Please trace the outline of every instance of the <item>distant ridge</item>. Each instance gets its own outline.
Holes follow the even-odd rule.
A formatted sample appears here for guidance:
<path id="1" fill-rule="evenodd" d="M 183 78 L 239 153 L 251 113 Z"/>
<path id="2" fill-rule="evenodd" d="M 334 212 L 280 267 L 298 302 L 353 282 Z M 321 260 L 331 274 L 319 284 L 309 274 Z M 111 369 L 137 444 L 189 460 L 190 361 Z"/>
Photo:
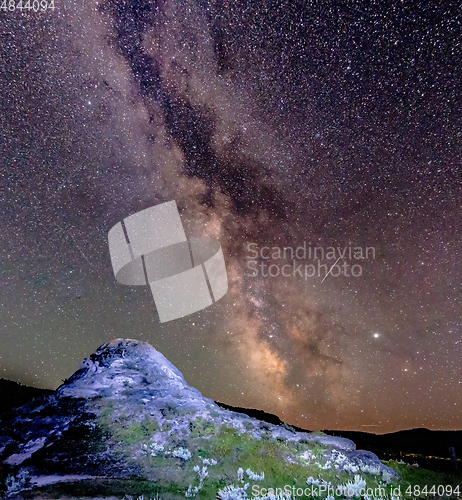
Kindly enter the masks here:
<path id="1" fill-rule="evenodd" d="M 325 430 L 321 431 L 328 435 L 347 438 L 356 443 L 357 448 L 373 452 L 382 460 L 401 459 L 410 463 L 417 463 L 423 467 L 427 467 L 437 470 L 451 470 L 452 466 L 450 460 L 449 447 L 455 447 L 460 470 L 462 466 L 462 430 L 449 431 L 431 430 L 424 428 L 405 430 L 380 435 L 358 431 Z M 261 410 L 237 407 L 216 401 L 217 405 L 228 410 L 246 415 L 274 425 L 281 425 L 298 432 L 313 432 L 313 431 L 284 423 L 278 416 Z"/>
<path id="2" fill-rule="evenodd" d="M 4 379 L 0 379 L 0 416 L 14 408 L 22 406 L 33 399 L 53 394 L 54 390 L 43 389 L 26 386 L 10 380 Z"/>
<path id="3" fill-rule="evenodd" d="M 227 410 L 233 411 L 239 413 L 245 414 L 249 416 L 274 425 L 282 425 L 283 421 L 276 415 L 266 412 L 262 410 L 248 408 L 244 408 L 232 406 L 221 402 L 215 401 L 217 405 Z M 306 431 L 301 429 L 299 430 Z"/>
<path id="4" fill-rule="evenodd" d="M 416 462 L 422 467 L 427 467 L 437 470 L 451 470 L 451 465 L 449 451 L 449 447 L 454 447 L 458 458 L 458 467 L 462 469 L 462 430 L 449 431 L 439 430 L 431 430 L 423 428 L 404 430 L 382 435 L 356 431 L 323 431 L 329 435 L 343 437 L 353 440 L 359 448 L 373 452 L 383 459 L 401 459 L 407 462 Z"/>

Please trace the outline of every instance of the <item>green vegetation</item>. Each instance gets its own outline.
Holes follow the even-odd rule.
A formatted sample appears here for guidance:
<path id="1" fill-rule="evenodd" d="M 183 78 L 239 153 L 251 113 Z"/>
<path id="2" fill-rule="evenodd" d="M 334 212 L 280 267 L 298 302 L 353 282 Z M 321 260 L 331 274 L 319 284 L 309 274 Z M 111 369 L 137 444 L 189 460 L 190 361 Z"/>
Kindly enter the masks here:
<path id="1" fill-rule="evenodd" d="M 250 431 L 254 429 L 254 425 L 250 422 L 248 421 L 244 421 L 243 424 L 244 428 L 248 431 Z"/>
<path id="2" fill-rule="evenodd" d="M 194 421 L 190 423 L 190 428 L 191 432 L 190 434 L 190 438 L 196 438 L 200 437 L 209 436 L 215 433 L 216 429 L 214 425 L 210 422 L 201 417 L 197 417 Z"/>
<path id="3" fill-rule="evenodd" d="M 110 429 L 111 433 L 115 440 L 128 445 L 131 445 L 143 442 L 150 438 L 159 428 L 156 420 L 145 417 L 144 421 L 128 423 L 126 420 L 121 423 L 114 423 Z"/>
<path id="4" fill-rule="evenodd" d="M 354 474 L 322 469 L 315 462 L 325 463 L 321 456 L 329 448 L 321 443 L 306 440 L 292 441 L 285 438 L 273 438 L 269 428 L 262 424 L 260 431 L 264 436 L 260 439 L 254 438 L 249 432 L 239 433 L 236 429 L 223 425 L 219 427 L 200 416 L 190 423 L 190 434 L 188 439 L 174 434 L 163 437 L 164 449 L 151 457 L 152 435 L 160 430 L 156 419 L 146 416 L 141 421 L 134 421 L 132 416 L 117 414 L 112 401 L 108 400 L 103 406 L 99 403 L 100 415 L 94 426 L 80 426 L 69 429 L 55 445 L 61 448 L 85 446 L 90 453 L 104 451 L 107 447 L 104 439 L 109 436 L 120 445 L 113 450 L 115 460 L 117 455 L 127 461 L 129 471 L 140 475 L 126 480 L 109 479 L 56 484 L 35 490 L 29 498 L 52 498 L 107 497 L 111 496 L 122 499 L 126 496 L 175 500 L 184 498 L 189 485 L 199 486 L 198 468 L 203 468 L 203 459 L 214 460 L 218 463 L 207 463 L 208 476 L 203 480 L 202 488 L 196 498 L 215 499 L 219 489 L 231 484 L 242 486 L 237 475 L 238 468 L 242 468 L 244 472 L 243 481 L 251 484 L 246 494 L 251 498 L 253 484 L 260 489 L 292 487 L 305 489 L 310 487 L 306 484 L 307 478 L 321 479 L 335 486 L 354 481 Z M 383 462 L 400 474 L 401 480 L 393 480 L 386 486 L 382 481 L 382 476 L 360 473 L 368 488 L 375 490 L 382 487 L 386 496 L 390 497 L 391 489 L 399 487 L 400 499 L 407 500 L 418 498 L 429 500 L 438 497 L 438 485 L 453 485 L 462 484 L 460 475 L 439 473 L 393 461 Z M 175 458 L 171 452 L 178 447 L 185 447 L 192 453 L 189 459 Z M 247 468 L 257 474 L 264 472 L 264 479 L 260 481 L 250 480 L 246 472 Z M 173 415 L 175 408 L 166 405 L 163 409 L 164 417 Z M 313 458 L 308 461 L 300 460 L 300 455 L 308 451 Z M 167 432 L 171 429 L 170 421 L 162 425 L 162 431 Z M 5 485 L 6 470 L 0 469 L 0 477 Z M 254 426 L 248 422 L 243 423 L 248 431 Z"/>
<path id="5" fill-rule="evenodd" d="M 335 485 L 354 482 L 354 475 L 333 470 L 323 470 L 315 463 L 326 449 L 325 445 L 315 442 L 298 442 L 264 437 L 259 440 L 246 433 L 239 434 L 237 430 L 223 425 L 217 429 L 201 417 L 192 422 L 193 426 L 189 440 L 180 440 L 171 435 L 171 444 L 156 456 L 150 456 L 149 451 L 129 460 L 130 464 L 141 466 L 144 475 L 125 480 L 109 479 L 56 484 L 33 491 L 36 499 L 41 495 L 47 498 L 114 497 L 122 499 L 126 494 L 136 498 L 144 494 L 144 499 L 153 498 L 175 500 L 184 498 L 189 485 L 193 488 L 199 484 L 197 468 L 203 468 L 203 459 L 216 460 L 216 464 L 207 464 L 208 475 L 203 482 L 202 488 L 196 498 L 216 499 L 218 489 L 230 484 L 241 486 L 236 472 L 242 467 L 244 474 L 243 480 L 251 485 L 247 491 L 248 497 L 252 497 L 252 486 L 256 485 L 260 489 L 291 487 L 307 489 L 306 479 L 311 476 L 315 479 L 320 478 Z M 400 487 L 400 496 L 402 500 L 417 498 L 428 500 L 438 497 L 438 489 L 430 495 L 432 485 L 456 485 L 461 483 L 461 476 L 434 472 L 394 461 L 383 462 L 400 474 L 402 479 L 393 481 L 387 485 L 383 484 L 381 475 L 360 474 L 369 488 L 376 490 L 382 486 L 385 496 L 390 497 L 391 488 Z M 128 423 L 128 419 L 118 417 L 111 426 L 111 432 L 114 438 L 129 445 L 150 443 L 150 437 L 158 429 L 157 422 L 146 417 L 142 422 Z M 187 447 L 192 453 L 191 459 L 183 460 L 173 457 L 171 451 L 177 446 Z M 265 473 L 262 481 L 251 481 L 246 473 L 247 468 L 258 474 Z M 297 457 L 309 450 L 314 457 L 307 463 Z M 113 408 L 106 408 L 100 419 L 112 419 Z M 414 488 L 406 495 L 407 489 L 410 485 Z M 325 492 L 320 498 L 326 498 Z"/>
<path id="6" fill-rule="evenodd" d="M 172 424 L 169 422 L 167 422 L 162 425 L 162 429 L 160 429 L 164 432 L 167 432 L 171 430 L 172 428 Z"/>
<path id="7" fill-rule="evenodd" d="M 112 418 L 114 411 L 113 407 L 109 407 L 104 410 L 99 418 L 99 423 L 102 427 L 107 428 L 112 422 Z"/>
<path id="8" fill-rule="evenodd" d="M 283 487 L 287 484 L 293 486 L 306 486 L 306 480 L 310 475 L 317 478 L 321 471 L 326 480 L 347 481 L 351 478 L 346 472 L 337 479 L 334 471 L 324 471 L 313 465 L 308 466 L 297 460 L 297 456 L 304 452 L 309 450 L 315 455 L 320 455 L 327 449 L 324 445 L 317 443 L 303 443 L 286 441 L 282 442 L 272 438 L 264 438 L 259 440 L 246 433 L 240 434 L 234 429 L 223 426 L 211 438 L 207 439 L 201 437 L 190 442 L 190 449 L 194 457 L 199 455 L 203 458 L 213 458 L 219 461 L 216 465 L 208 468 L 208 476 L 201 491 L 201 498 L 215 498 L 218 489 L 233 483 L 237 485 L 237 471 L 241 466 L 244 470 L 248 468 L 257 473 L 265 472 L 265 479 L 258 482 L 259 487 Z M 294 463 L 285 462 L 290 458 Z"/>
<path id="9" fill-rule="evenodd" d="M 423 498 L 427 499 L 435 497 L 448 496 L 452 496 L 448 493 L 454 492 L 457 485 L 459 485 L 459 493 L 455 494 L 460 498 L 462 491 L 462 473 L 437 472 L 407 464 L 400 463 L 393 460 L 382 462 L 397 472 L 401 477 L 401 481 L 392 481 L 392 484 L 400 487 L 401 496 L 405 498 Z M 437 491 L 440 485 L 445 487 L 443 496 L 443 490 Z"/>
<path id="10" fill-rule="evenodd" d="M 104 436 L 110 437 L 119 442 L 125 445 L 132 445 L 144 442 L 150 438 L 159 428 L 157 421 L 153 418 L 146 416 L 140 421 L 133 421 L 133 418 L 128 416 L 124 413 L 121 415 L 116 413 L 114 406 L 114 402 L 110 400 L 106 400 L 103 405 L 101 401 L 98 407 L 101 412 L 100 416 L 96 421 L 98 427 Z"/>
<path id="11" fill-rule="evenodd" d="M 172 419 L 177 416 L 178 416 L 180 412 L 179 411 L 176 406 L 168 403 L 163 406 L 160 410 L 163 416 L 167 419 Z"/>

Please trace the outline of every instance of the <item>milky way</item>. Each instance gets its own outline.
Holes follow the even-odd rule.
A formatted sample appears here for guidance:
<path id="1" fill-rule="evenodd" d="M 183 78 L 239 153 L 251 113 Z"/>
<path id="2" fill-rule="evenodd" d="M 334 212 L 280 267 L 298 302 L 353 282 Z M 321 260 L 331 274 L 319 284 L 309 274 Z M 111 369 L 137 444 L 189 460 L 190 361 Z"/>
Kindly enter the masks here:
<path id="1" fill-rule="evenodd" d="M 77 368 L 80 360 L 110 338 L 127 337 L 149 342 L 181 370 L 189 383 L 214 400 L 271 411 L 290 423 L 310 429 L 355 429 L 381 433 L 413 427 L 460 430 L 461 363 L 462 96 L 461 17 L 451 2 L 438 2 L 428 7 L 407 2 L 368 5 L 332 2 L 156 1 L 107 0 L 103 2 L 56 2 L 57 9 L 43 13 L 1 12 L 2 54 L 2 213 L 0 268 L 1 326 L 0 376 L 52 389 Z M 177 202 L 187 235 L 216 238 L 223 246 L 230 288 L 224 299 L 197 314 L 160 325 L 149 288 L 121 286 L 113 277 L 107 242 L 108 229 L 129 215 L 172 198 Z"/>

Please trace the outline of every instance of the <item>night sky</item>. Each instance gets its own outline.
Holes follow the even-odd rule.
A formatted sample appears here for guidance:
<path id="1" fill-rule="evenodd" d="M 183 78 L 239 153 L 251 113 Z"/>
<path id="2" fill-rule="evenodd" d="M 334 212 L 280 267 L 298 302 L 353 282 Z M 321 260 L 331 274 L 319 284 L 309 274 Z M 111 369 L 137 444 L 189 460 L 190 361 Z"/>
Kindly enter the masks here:
<path id="1" fill-rule="evenodd" d="M 77 369 L 81 360 L 107 341 L 120 336 L 148 342 L 165 355 L 203 395 L 230 405 L 263 409 L 306 429 L 344 429 L 381 433 L 410 428 L 461 429 L 462 237 L 462 7 L 458 2 L 356 1 L 334 2 L 199 0 L 55 0 L 56 9 L 42 13 L 0 11 L 1 164 L 0 275 L 0 377 L 52 390 Z M 187 236 L 216 238 L 223 245 L 230 290 L 219 302 L 193 315 L 160 324 L 150 287 L 128 287 L 114 280 L 106 236 L 111 227 L 133 213 L 169 200 L 176 200 Z M 299 258 L 278 258 L 277 249 L 304 247 L 308 254 Z M 345 266 L 325 273 L 339 257 L 331 248 L 348 249 L 337 265 L 357 265 L 354 277 Z M 310 258 L 307 250 L 317 247 L 325 252 L 323 261 Z M 294 270 L 312 265 L 317 274 L 307 277 Z M 365 259 L 354 258 L 367 248 L 374 248 Z"/>

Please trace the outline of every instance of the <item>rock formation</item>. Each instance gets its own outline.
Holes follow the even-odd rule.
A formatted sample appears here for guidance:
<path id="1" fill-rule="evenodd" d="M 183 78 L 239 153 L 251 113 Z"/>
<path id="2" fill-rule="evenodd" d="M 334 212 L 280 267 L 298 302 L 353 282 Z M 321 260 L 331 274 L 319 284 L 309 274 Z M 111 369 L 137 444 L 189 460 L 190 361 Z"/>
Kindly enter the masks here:
<path id="1" fill-rule="evenodd" d="M 224 487 L 238 471 L 250 464 L 267 464 L 276 470 L 291 469 L 308 477 L 313 475 L 313 468 L 323 475 L 328 469 L 333 479 L 363 471 L 371 476 L 371 480 L 398 478 L 397 474 L 371 453 L 357 451 L 353 442 L 344 438 L 294 431 L 287 426 L 277 426 L 222 408 L 187 384 L 179 370 L 151 345 L 133 340 L 118 339 L 102 346 L 81 364 L 80 368 L 50 396 L 37 399 L 14 411 L 0 421 L 0 457 L 5 490 L 14 495 L 22 488 L 35 488 L 58 481 L 99 481 L 103 478 L 127 481 L 136 477 L 140 484 L 148 483 L 155 486 L 157 492 L 169 491 L 170 498 L 194 496 L 207 484 L 213 499 L 219 486 Z M 251 472 L 248 477 L 258 480 L 260 471 Z M 266 470 L 267 479 L 272 471 Z"/>

